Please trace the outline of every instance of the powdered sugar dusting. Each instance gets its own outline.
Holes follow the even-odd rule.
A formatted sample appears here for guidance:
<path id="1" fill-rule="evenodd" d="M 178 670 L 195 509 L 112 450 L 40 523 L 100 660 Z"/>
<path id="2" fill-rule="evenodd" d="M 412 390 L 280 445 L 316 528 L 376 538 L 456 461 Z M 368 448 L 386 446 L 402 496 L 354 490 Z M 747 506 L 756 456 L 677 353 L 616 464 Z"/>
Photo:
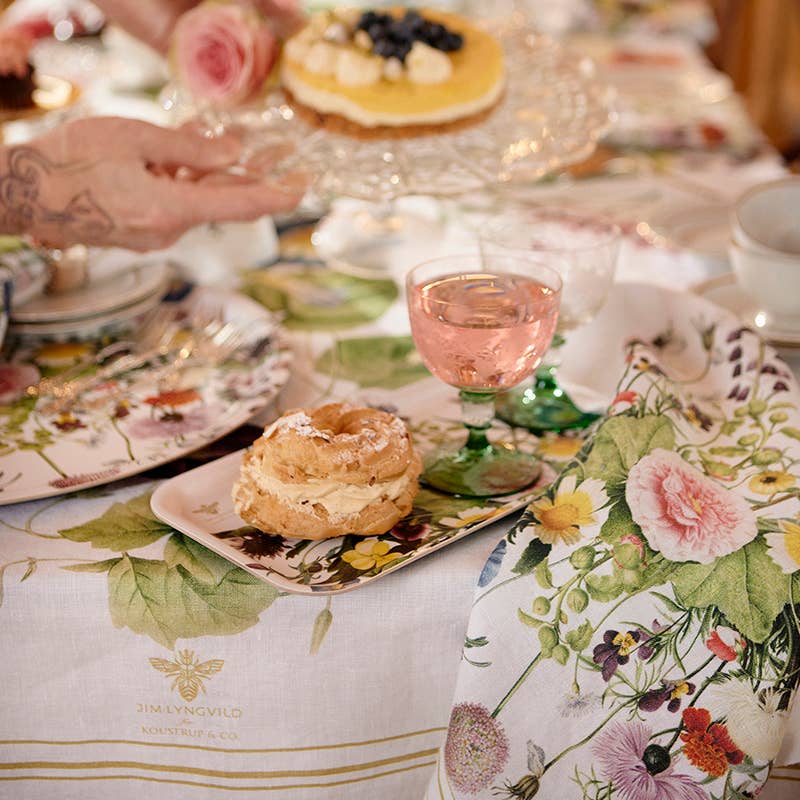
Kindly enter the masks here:
<path id="1" fill-rule="evenodd" d="M 316 438 L 321 438 L 327 441 L 331 441 L 330 434 L 315 427 L 307 413 L 303 411 L 299 411 L 287 416 L 281 417 L 274 422 L 263 432 L 263 437 L 267 439 L 271 438 L 276 432 L 287 431 L 291 431 L 303 437 Z"/>
<path id="2" fill-rule="evenodd" d="M 403 421 L 394 415 L 388 414 L 378 420 L 370 420 L 359 432 L 333 434 L 315 426 L 310 416 L 303 409 L 276 419 L 262 434 L 263 438 L 268 439 L 279 432 L 290 431 L 304 437 L 322 439 L 328 442 L 336 442 L 346 446 L 351 445 L 371 451 L 379 451 L 388 447 L 393 437 L 405 437 L 407 432 Z M 342 463 L 352 459 L 352 452 L 343 451 L 335 455 L 337 461 Z M 342 411 L 350 411 L 353 407 L 342 403 Z"/>

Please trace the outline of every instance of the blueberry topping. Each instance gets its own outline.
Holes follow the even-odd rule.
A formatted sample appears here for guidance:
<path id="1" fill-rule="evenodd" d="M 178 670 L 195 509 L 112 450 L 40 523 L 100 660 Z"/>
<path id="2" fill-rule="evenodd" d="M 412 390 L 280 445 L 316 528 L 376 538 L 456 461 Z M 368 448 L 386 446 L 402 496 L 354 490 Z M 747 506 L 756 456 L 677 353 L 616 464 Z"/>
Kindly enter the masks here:
<path id="1" fill-rule="evenodd" d="M 461 49 L 463 45 L 463 36 L 460 34 L 448 31 L 443 38 L 440 49 L 446 52 L 452 52 Z"/>
<path id="2" fill-rule="evenodd" d="M 419 41 L 444 52 L 452 52 L 460 49 L 463 45 L 463 35 L 447 29 L 444 25 L 427 20 L 417 10 L 409 9 L 401 19 L 396 19 L 388 14 L 371 11 L 363 12 L 357 25 L 357 30 L 365 30 L 373 41 L 372 52 L 384 58 L 394 57 L 404 62 L 415 41 Z"/>

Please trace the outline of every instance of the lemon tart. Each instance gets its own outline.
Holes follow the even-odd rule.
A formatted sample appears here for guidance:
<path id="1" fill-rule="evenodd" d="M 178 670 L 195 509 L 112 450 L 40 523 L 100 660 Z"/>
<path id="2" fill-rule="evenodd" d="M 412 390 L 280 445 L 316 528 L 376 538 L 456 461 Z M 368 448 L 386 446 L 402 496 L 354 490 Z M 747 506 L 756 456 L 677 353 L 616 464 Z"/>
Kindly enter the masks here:
<path id="1" fill-rule="evenodd" d="M 397 8 L 380 11 L 343 8 L 313 13 L 305 27 L 286 42 L 281 65 L 281 81 L 298 113 L 316 124 L 355 135 L 416 135 L 470 123 L 483 118 L 498 103 L 505 86 L 505 70 L 502 47 L 497 39 L 458 15 L 438 11 Z"/>

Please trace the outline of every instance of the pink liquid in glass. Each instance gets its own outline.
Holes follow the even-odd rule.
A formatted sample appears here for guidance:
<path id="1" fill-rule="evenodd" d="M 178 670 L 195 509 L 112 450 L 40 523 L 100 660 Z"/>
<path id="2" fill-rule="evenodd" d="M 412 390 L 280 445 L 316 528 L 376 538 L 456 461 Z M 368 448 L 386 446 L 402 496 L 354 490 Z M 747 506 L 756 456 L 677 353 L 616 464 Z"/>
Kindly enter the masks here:
<path id="1" fill-rule="evenodd" d="M 513 387 L 529 375 L 538 366 L 554 334 L 558 315 L 559 292 L 533 279 L 515 274 L 474 273 L 442 276 L 412 288 L 409 305 L 412 334 L 423 362 L 436 377 L 453 386 L 474 391 L 493 391 Z"/>

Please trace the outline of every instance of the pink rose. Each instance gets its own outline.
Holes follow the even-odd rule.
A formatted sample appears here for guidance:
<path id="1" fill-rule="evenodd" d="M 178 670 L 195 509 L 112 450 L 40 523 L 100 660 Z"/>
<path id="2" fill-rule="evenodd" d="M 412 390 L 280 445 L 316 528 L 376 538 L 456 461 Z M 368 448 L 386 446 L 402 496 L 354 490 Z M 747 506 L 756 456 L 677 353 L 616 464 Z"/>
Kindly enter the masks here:
<path id="1" fill-rule="evenodd" d="M 233 4 L 206 2 L 183 14 L 176 25 L 172 42 L 172 57 L 179 78 L 196 99 L 207 101 L 219 108 L 233 108 L 253 98 L 264 85 L 277 56 L 277 40 L 265 21 L 251 9 Z"/>
<path id="2" fill-rule="evenodd" d="M 677 453 L 657 448 L 639 461 L 630 471 L 626 487 L 626 499 L 634 520 L 640 526 L 649 546 L 672 561 L 710 563 L 718 557 L 730 554 L 751 541 L 757 534 L 755 515 L 744 498 L 726 489 L 684 461 Z"/>

